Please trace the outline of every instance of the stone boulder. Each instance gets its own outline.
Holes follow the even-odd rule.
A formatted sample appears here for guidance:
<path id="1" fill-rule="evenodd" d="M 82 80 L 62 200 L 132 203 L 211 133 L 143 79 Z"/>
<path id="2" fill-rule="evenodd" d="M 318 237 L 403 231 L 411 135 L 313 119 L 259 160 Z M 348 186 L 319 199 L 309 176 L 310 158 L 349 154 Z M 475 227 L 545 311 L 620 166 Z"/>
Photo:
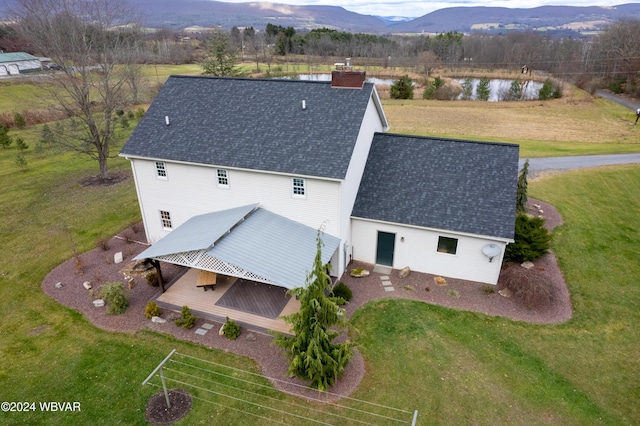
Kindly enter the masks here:
<path id="1" fill-rule="evenodd" d="M 402 269 L 402 270 L 399 271 L 399 277 L 401 278 L 405 278 L 409 276 L 411 271 L 409 266 L 407 266 Z"/>

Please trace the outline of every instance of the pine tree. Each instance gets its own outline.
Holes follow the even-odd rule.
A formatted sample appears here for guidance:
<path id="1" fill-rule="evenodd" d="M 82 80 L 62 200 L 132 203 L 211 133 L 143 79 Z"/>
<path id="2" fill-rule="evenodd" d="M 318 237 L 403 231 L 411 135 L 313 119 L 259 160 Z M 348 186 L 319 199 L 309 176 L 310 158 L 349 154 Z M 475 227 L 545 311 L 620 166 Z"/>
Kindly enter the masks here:
<path id="1" fill-rule="evenodd" d="M 528 199 L 528 185 L 527 178 L 528 172 L 529 160 L 527 159 L 524 164 L 522 168 L 518 177 L 517 183 L 516 206 L 516 211 L 519 213 L 526 213 L 526 203 Z"/>
<path id="2" fill-rule="evenodd" d="M 483 101 L 488 101 L 490 97 L 491 92 L 490 85 L 490 80 L 486 77 L 482 77 L 479 82 L 476 88 L 476 99 Z"/>
<path id="3" fill-rule="evenodd" d="M 332 282 L 326 267 L 321 261 L 322 231 L 318 231 L 317 240 L 317 251 L 312 270 L 307 278 L 307 287 L 290 290 L 289 293 L 298 297 L 301 305 L 299 312 L 289 315 L 284 318 L 286 322 L 292 325 L 294 336 L 290 336 L 275 332 L 274 342 L 286 351 L 290 358 L 288 373 L 306 380 L 311 380 L 310 386 L 324 391 L 334 384 L 336 378 L 340 376 L 352 356 L 352 344 L 348 341 L 341 343 L 331 343 L 340 333 L 337 329 L 346 326 L 344 310 L 339 307 L 340 298 L 326 296 L 331 289 Z"/>

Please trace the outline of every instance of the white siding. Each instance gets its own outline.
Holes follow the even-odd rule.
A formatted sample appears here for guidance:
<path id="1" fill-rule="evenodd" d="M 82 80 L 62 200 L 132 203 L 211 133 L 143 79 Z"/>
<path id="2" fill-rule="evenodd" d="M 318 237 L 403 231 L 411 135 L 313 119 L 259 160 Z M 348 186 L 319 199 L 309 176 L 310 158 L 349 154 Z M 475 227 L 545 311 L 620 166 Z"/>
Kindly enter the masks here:
<path id="1" fill-rule="evenodd" d="M 373 97 L 370 100 L 364 115 L 360 130 L 346 175 L 345 180 L 342 185 L 340 195 L 340 224 L 341 234 L 337 235 L 344 241 L 340 248 L 340 256 L 339 256 L 341 271 L 345 269 L 351 253 L 351 215 L 370 149 L 374 133 L 385 131 L 384 126 L 378 111 L 375 105 Z M 347 244 L 346 253 L 346 257 L 344 244 Z"/>
<path id="2" fill-rule="evenodd" d="M 352 219 L 353 259 L 369 263 L 376 263 L 377 233 L 381 231 L 396 234 L 393 263 L 393 267 L 397 269 L 409 266 L 412 270 L 447 277 L 493 284 L 497 284 L 506 242 L 465 235 L 460 235 L 443 231 L 406 227 L 399 225 L 356 219 Z M 457 251 L 455 255 L 437 252 L 438 236 L 454 238 L 458 239 Z M 501 254 L 491 261 L 482 253 L 482 248 L 488 243 L 494 243 L 501 247 Z"/>
<path id="3" fill-rule="evenodd" d="M 227 168 L 230 187 L 224 188 L 217 186 L 217 167 L 212 167 L 165 162 L 167 177 L 162 179 L 157 178 L 155 162 L 150 160 L 131 159 L 134 174 L 146 230 L 149 241 L 157 241 L 170 231 L 162 230 L 160 221 L 159 210 L 170 211 L 174 229 L 195 215 L 256 203 L 267 210 L 317 229 L 324 224 L 326 233 L 340 237 L 340 227 L 338 203 L 340 182 L 315 179 L 302 176 L 305 180 L 306 197 L 302 198 L 292 197 L 292 176 L 262 173 Z"/>

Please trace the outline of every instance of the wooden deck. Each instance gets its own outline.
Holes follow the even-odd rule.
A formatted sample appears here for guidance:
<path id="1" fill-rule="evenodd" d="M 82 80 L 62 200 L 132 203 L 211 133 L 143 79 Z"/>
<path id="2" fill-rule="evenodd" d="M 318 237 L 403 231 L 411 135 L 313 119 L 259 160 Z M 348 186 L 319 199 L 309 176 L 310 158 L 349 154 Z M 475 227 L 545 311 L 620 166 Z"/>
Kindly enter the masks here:
<path id="1" fill-rule="evenodd" d="M 183 306 L 188 306 L 196 316 L 224 323 L 227 316 L 249 330 L 264 333 L 268 330 L 272 330 L 290 334 L 291 332 L 290 325 L 278 318 L 272 319 L 225 307 L 216 305 L 216 303 L 235 282 L 237 278 L 218 275 L 215 290 L 206 291 L 196 286 L 198 273 L 197 269 L 190 269 L 181 276 L 162 294 L 157 298 L 156 303 L 162 307 L 175 310 L 179 312 Z M 300 303 L 292 297 L 279 315 L 286 315 L 296 312 L 300 309 Z"/>

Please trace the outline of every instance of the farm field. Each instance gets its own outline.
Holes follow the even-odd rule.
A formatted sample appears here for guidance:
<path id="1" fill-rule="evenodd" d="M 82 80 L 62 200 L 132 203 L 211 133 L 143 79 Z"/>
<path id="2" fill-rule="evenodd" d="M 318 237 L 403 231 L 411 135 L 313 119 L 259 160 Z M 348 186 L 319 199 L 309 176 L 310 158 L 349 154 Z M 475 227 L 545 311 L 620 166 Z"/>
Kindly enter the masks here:
<path id="1" fill-rule="evenodd" d="M 353 335 L 365 359 L 367 374 L 353 397 L 386 405 L 419 409 L 418 424 L 640 424 L 640 359 L 636 353 L 640 334 L 640 268 L 636 259 L 640 240 L 640 165 L 631 165 L 569 172 L 529 182 L 529 195 L 555 205 L 566 222 L 554 231 L 553 245 L 571 293 L 574 312 L 572 320 L 560 325 L 536 325 L 402 300 L 375 301 L 363 307 L 353 317 Z M 0 412 L 1 424 L 144 424 L 145 401 L 159 389 L 141 386 L 141 382 L 171 349 L 245 370 L 259 371 L 252 360 L 148 331 L 131 334 L 106 332 L 93 326 L 77 312 L 59 305 L 43 293 L 39 285 L 50 270 L 71 257 L 96 247 L 98 239 L 116 234 L 141 218 L 132 178 L 108 187 L 80 186 L 81 179 L 97 174 L 97 164 L 79 155 L 48 150 L 36 152 L 40 126 L 9 132 L 24 139 L 30 147 L 26 152 L 27 167 L 24 171 L 15 163 L 16 147 L 0 148 L 0 218 L 0 360 L 0 401 L 80 401 L 81 412 Z M 579 92 L 575 97 L 548 103 L 505 103 L 501 105 L 431 101 L 383 101 L 393 132 L 521 143 L 523 156 L 566 155 L 640 151 L 640 133 L 624 108 L 602 100 L 582 99 Z M 195 400 L 193 410 L 180 424 L 245 424 L 254 420 L 250 416 Z M 308 403 L 266 387 L 250 398 L 256 403 L 264 394 L 288 403 L 301 403 L 300 415 L 336 411 L 329 406 Z M 110 171 L 129 174 L 129 164 L 123 158 L 110 159 Z M 6 100 L 14 86 L 0 85 L 0 99 Z M 120 133 L 116 153 L 130 130 Z M 234 409 L 245 410 L 245 403 L 231 403 Z M 512 123 L 522 121 L 522 129 Z"/>

